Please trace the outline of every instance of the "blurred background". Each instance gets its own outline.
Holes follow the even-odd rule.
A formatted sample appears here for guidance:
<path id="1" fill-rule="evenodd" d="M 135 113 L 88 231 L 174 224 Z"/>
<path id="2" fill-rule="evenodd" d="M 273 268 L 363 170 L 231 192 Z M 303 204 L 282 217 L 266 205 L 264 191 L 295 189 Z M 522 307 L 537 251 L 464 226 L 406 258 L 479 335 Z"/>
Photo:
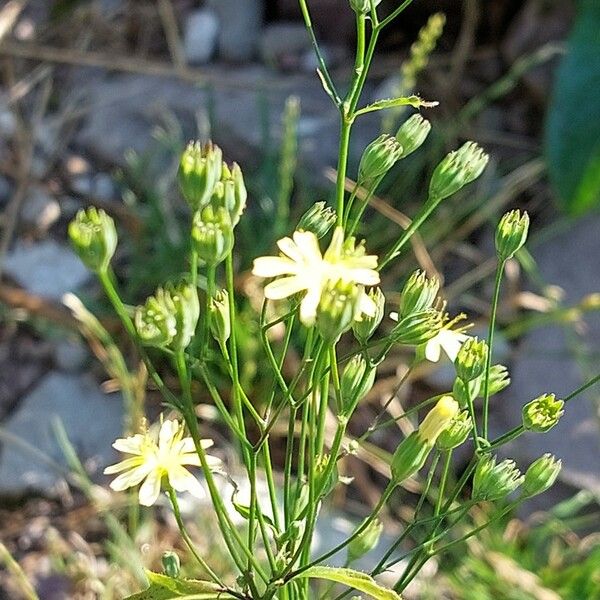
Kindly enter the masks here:
<path id="1" fill-rule="evenodd" d="M 338 117 L 317 76 L 315 58 L 295 0 L 3 0 L 0 11 L 0 539 L 21 564 L 43 600 L 118 598 L 139 588 L 140 566 L 157 567 L 162 551 L 177 543 L 177 533 L 167 513 L 127 537 L 118 518 L 120 507 L 92 483 L 107 484 L 100 473 L 114 458 L 109 444 L 124 431 L 123 394 L 141 393 L 150 418 L 161 412 L 160 398 L 145 383 L 135 355 L 95 281 L 67 246 L 66 225 L 78 209 L 94 203 L 113 215 L 121 233 L 115 268 L 126 303 L 137 304 L 158 285 L 186 269 L 187 216 L 175 182 L 179 154 L 189 139 L 212 139 L 244 169 L 250 193 L 249 208 L 239 227 L 238 286 L 243 299 L 238 325 L 246 385 L 258 405 L 271 383 L 260 376 L 263 363 L 250 316 L 258 303 L 256 283 L 248 273 L 253 256 L 268 252 L 314 201 L 331 198 L 337 153 Z M 425 196 L 428 177 L 443 154 L 471 138 L 491 154 L 491 163 L 478 183 L 446 202 L 415 238 L 412 251 L 387 272 L 383 288 L 393 301 L 408 273 L 418 267 L 440 276 L 451 311 L 467 311 L 480 334 L 486 330 L 495 266 L 493 232 L 499 216 L 508 208 L 525 208 L 533 218 L 529 250 L 509 264 L 501 300 L 495 360 L 509 366 L 513 383 L 493 406 L 493 431 L 501 432 L 519 423 L 521 404 L 547 391 L 565 395 L 598 372 L 600 349 L 600 60 L 600 3 L 596 0 L 415 0 L 383 36 L 362 102 L 415 93 L 440 105 L 425 111 L 434 128 L 426 145 L 387 176 L 372 203 L 362 231 L 374 253 L 396 237 Z M 527 436 L 508 451 L 524 467 L 547 450 L 564 462 L 559 485 L 521 512 L 507 516 L 441 563 L 431 565 L 407 592 L 407 598 L 580 600 L 600 597 L 600 465 L 599 390 L 594 388 L 570 404 L 562 422 L 545 436 Z M 354 16 L 346 0 L 310 1 L 316 33 L 334 78 L 343 90 L 353 65 Z M 343 463 L 355 481 L 335 498 L 321 536 L 364 516 L 385 482 L 381 456 L 365 451 Z M 453 384 L 453 365 L 442 362 L 413 375 L 388 408 L 391 417 Z M 382 364 L 378 380 L 351 428 L 356 436 L 365 431 L 406 370 L 410 357 L 398 351 Z M 382 131 L 393 132 L 411 112 L 392 110 L 363 117 L 353 132 L 349 178 L 354 175 L 363 147 Z M 222 455 L 235 465 L 236 459 L 201 389 L 197 390 L 202 416 Z M 418 481 L 390 511 L 390 536 L 414 507 Z M 70 310 L 61 302 L 66 293 L 77 293 L 112 338 L 94 332 L 81 309 Z M 15 599 L 22 594 L 0 555 L 0 598 Z M 396 426 L 378 431 L 374 443 L 392 452 L 401 435 Z M 129 373 L 115 364 L 111 338 L 121 348 Z M 203 516 L 190 509 L 202 539 Z M 382 0 L 382 14 L 397 6 L 396 0 Z"/>

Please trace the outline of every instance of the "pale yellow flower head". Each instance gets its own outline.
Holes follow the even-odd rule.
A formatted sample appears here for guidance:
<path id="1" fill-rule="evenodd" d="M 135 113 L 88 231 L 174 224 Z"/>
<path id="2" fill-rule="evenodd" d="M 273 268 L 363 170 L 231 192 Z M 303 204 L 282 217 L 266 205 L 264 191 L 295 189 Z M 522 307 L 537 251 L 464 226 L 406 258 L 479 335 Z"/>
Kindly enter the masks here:
<path id="1" fill-rule="evenodd" d="M 198 479 L 187 470 L 184 465 L 200 466 L 200 460 L 196 452 L 192 438 L 184 436 L 183 426 L 176 420 L 165 420 L 160 426 L 130 437 L 117 439 L 112 446 L 117 450 L 133 456 L 103 470 L 105 474 L 122 473 L 110 483 L 110 487 L 117 492 L 142 484 L 139 491 L 139 501 L 141 505 L 152 506 L 159 497 L 162 480 L 166 478 L 170 486 L 178 492 L 187 491 L 197 497 L 202 497 L 206 494 Z M 211 468 L 218 469 L 222 462 L 215 457 L 207 455 L 207 460 Z M 204 448 L 212 446 L 212 440 L 201 440 Z"/>
<path id="2" fill-rule="evenodd" d="M 442 397 L 437 403 L 433 409 L 427 414 L 418 430 L 418 435 L 421 440 L 430 445 L 434 444 L 439 436 L 450 424 L 459 411 L 459 405 L 451 396 L 447 395 Z"/>
<path id="3" fill-rule="evenodd" d="M 336 227 L 330 245 L 324 256 L 321 252 L 316 235 L 309 231 L 295 231 L 291 238 L 287 237 L 279 240 L 277 244 L 281 252 L 280 256 L 259 257 L 254 261 L 253 274 L 265 278 L 280 277 L 267 285 L 264 291 L 265 297 L 271 300 L 280 300 L 298 293 L 305 292 L 300 307 L 300 320 L 309 327 L 314 324 L 322 292 L 328 282 L 342 281 L 360 286 L 371 286 L 379 284 L 379 274 L 376 270 L 377 264 L 377 256 L 367 255 L 362 245 L 355 246 L 353 238 L 345 240 L 342 227 Z M 365 295 L 361 300 L 361 310 L 366 314 L 375 314 L 376 307 L 370 298 Z"/>

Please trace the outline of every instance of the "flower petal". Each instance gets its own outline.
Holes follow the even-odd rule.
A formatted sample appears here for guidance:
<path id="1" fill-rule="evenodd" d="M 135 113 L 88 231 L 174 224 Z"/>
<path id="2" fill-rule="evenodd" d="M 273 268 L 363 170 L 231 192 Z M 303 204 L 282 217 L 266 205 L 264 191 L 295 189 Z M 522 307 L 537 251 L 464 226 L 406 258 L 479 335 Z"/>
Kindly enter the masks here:
<path id="1" fill-rule="evenodd" d="M 292 276 L 282 278 L 272 282 L 267 285 L 264 290 L 265 297 L 272 300 L 279 300 L 290 296 L 306 289 L 309 285 L 306 279 L 293 274 Z"/>
<path id="2" fill-rule="evenodd" d="M 377 305 L 363 290 L 360 296 L 359 301 L 359 312 L 371 317 L 375 316 L 377 309 Z"/>
<path id="3" fill-rule="evenodd" d="M 256 276 L 268 278 L 282 275 L 293 274 L 297 272 L 297 264 L 290 259 L 282 257 L 266 256 L 264 257 L 260 257 L 254 260 L 252 272 Z"/>
<path id="4" fill-rule="evenodd" d="M 437 362 L 440 360 L 441 352 L 441 348 L 440 343 L 438 338 L 439 334 L 427 342 L 425 346 L 425 356 L 428 361 L 433 362 Z"/>
<path id="5" fill-rule="evenodd" d="M 139 493 L 139 501 L 142 506 L 152 506 L 156 501 L 160 493 L 162 473 L 157 470 L 153 470 L 148 476 L 140 488 Z"/>
<path id="6" fill-rule="evenodd" d="M 284 260 L 290 259 L 296 263 L 300 263 L 304 262 L 304 258 L 303 254 L 301 250 L 295 242 L 289 237 L 285 237 L 277 241 L 277 245 L 281 252 L 289 258 Z"/>
<path id="7" fill-rule="evenodd" d="M 321 284 L 311 286 L 308 290 L 300 305 L 300 319 L 303 324 L 307 326 L 312 326 L 316 320 L 317 309 L 320 301 L 322 290 Z"/>
<path id="8" fill-rule="evenodd" d="M 133 469 L 142 465 L 143 463 L 143 458 L 139 456 L 136 456 L 122 461 L 112 465 L 106 467 L 103 472 L 106 476 L 107 475 L 118 473 L 127 470 Z"/>
<path id="9" fill-rule="evenodd" d="M 194 451 L 189 453 L 181 453 L 178 458 L 179 464 L 184 465 L 188 465 L 201 466 L 201 462 L 199 457 Z"/>
<path id="10" fill-rule="evenodd" d="M 204 489 L 198 479 L 191 474 L 188 470 L 180 466 L 171 469 L 168 473 L 169 482 L 176 491 L 180 492 L 187 491 L 197 497 L 202 498 L 206 495 Z"/>
<path id="11" fill-rule="evenodd" d="M 454 362 L 463 343 L 468 339 L 468 335 L 450 330 L 442 330 L 439 334 L 439 344 L 451 361 Z"/>
<path id="12" fill-rule="evenodd" d="M 165 420 L 162 424 L 159 433 L 159 440 L 158 444 L 160 449 L 165 449 L 171 446 L 173 439 L 179 431 L 180 426 L 177 420 Z"/>
<path id="13" fill-rule="evenodd" d="M 372 269 L 368 268 L 352 268 L 348 270 L 348 277 L 354 282 L 364 285 L 371 286 L 377 285 L 380 281 L 380 277 L 378 272 Z"/>
<path id="14" fill-rule="evenodd" d="M 115 449 L 121 452 L 130 454 L 134 454 L 138 455 L 142 453 L 143 444 L 146 437 L 142 434 L 137 434 L 127 438 L 120 438 L 116 440 L 112 445 Z"/>
<path id="15" fill-rule="evenodd" d="M 152 470 L 150 465 L 144 464 L 140 466 L 123 473 L 113 480 L 109 485 L 114 491 L 122 491 L 130 487 L 133 487 L 139 484 Z"/>
<path id="16" fill-rule="evenodd" d="M 322 260 L 322 255 L 319 247 L 318 240 L 315 234 L 309 231 L 295 231 L 293 235 L 293 239 L 302 255 L 302 261 L 307 264 L 314 263 L 320 263 Z"/>

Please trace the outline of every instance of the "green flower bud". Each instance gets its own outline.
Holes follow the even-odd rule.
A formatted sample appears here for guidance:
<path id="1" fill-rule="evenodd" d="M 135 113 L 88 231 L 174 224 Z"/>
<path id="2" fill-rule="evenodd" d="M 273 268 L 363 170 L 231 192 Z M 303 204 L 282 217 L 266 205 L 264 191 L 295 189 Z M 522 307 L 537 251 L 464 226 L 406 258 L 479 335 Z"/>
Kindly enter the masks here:
<path id="1" fill-rule="evenodd" d="M 443 396 L 436 405 L 426 416 L 418 430 L 412 433 L 402 441 L 393 455 L 391 465 L 392 479 L 398 484 L 414 474 L 423 466 L 438 437 L 450 424 L 458 412 L 458 403 L 450 396 Z"/>
<path id="2" fill-rule="evenodd" d="M 350 5 L 353 10 L 358 14 L 362 14 L 366 15 L 370 13 L 371 7 L 371 0 L 350 0 Z M 372 0 L 373 7 L 376 7 L 382 0 Z"/>
<path id="3" fill-rule="evenodd" d="M 317 480 L 317 489 L 320 490 L 319 494 L 320 498 L 329 495 L 338 484 L 339 474 L 337 467 L 337 463 L 328 475 L 327 470 L 330 459 L 330 454 L 324 454 L 317 456 L 315 467 L 315 472 Z M 327 480 L 324 479 L 327 474 Z"/>
<path id="4" fill-rule="evenodd" d="M 211 204 L 194 215 L 191 234 L 193 246 L 200 258 L 208 264 L 215 265 L 223 261 L 231 251 L 234 243 L 233 228 L 229 213 L 225 207 L 219 207 L 215 209 Z"/>
<path id="5" fill-rule="evenodd" d="M 376 369 L 367 364 L 364 358 L 359 355 L 355 355 L 347 364 L 342 374 L 340 381 L 340 388 L 343 404 L 344 414 L 349 415 L 357 404 L 370 390 L 373 386 L 376 373 Z"/>
<path id="6" fill-rule="evenodd" d="M 505 497 L 519 487 L 524 479 L 518 468 L 513 460 L 505 460 L 497 464 L 496 457 L 492 457 L 488 455 L 485 455 L 480 458 L 476 468 L 473 480 L 473 485 L 472 496 L 473 500 L 497 500 Z"/>
<path id="7" fill-rule="evenodd" d="M 488 348 L 487 343 L 483 340 L 479 341 L 477 337 L 469 337 L 461 346 L 456 358 L 455 365 L 456 372 L 459 378 L 466 382 L 476 379 L 484 373 L 488 354 Z"/>
<path id="8" fill-rule="evenodd" d="M 184 197 L 193 210 L 196 211 L 204 207 L 210 199 L 215 186 L 221 177 L 223 166 L 221 149 L 210 142 L 202 146 L 199 142 L 190 142 L 181 157 L 178 175 L 180 188 Z"/>
<path id="9" fill-rule="evenodd" d="M 189 283 L 183 282 L 176 285 L 169 285 L 166 290 L 170 295 L 175 310 L 176 326 L 177 332 L 172 342 L 172 347 L 177 350 L 183 350 L 188 346 L 195 333 L 196 327 L 198 322 L 200 309 L 197 288 Z"/>
<path id="10" fill-rule="evenodd" d="M 403 150 L 400 158 L 404 158 L 415 151 L 423 144 L 431 129 L 431 123 L 419 114 L 414 114 L 400 126 L 396 134 L 396 139 L 401 145 Z"/>
<path id="11" fill-rule="evenodd" d="M 428 279 L 424 271 L 416 270 L 409 277 L 402 290 L 400 303 L 399 312 L 402 317 L 431 308 L 437 296 L 439 289 L 439 280 L 435 277 Z"/>
<path id="12" fill-rule="evenodd" d="M 352 327 L 355 337 L 364 345 L 373 335 L 379 326 L 384 316 L 385 302 L 385 297 L 380 288 L 376 287 L 369 290 L 366 294 L 376 304 L 376 309 L 375 313 L 372 317 L 362 313 L 361 319 L 353 322 Z"/>
<path id="13" fill-rule="evenodd" d="M 216 291 L 210 302 L 209 310 L 210 328 L 212 334 L 216 341 L 224 343 L 229 339 L 231 332 L 231 327 L 229 307 L 229 296 L 226 289 L 222 289 Z"/>
<path id="14" fill-rule="evenodd" d="M 363 530 L 349 543 L 347 552 L 348 564 L 360 558 L 368 553 L 377 546 L 383 530 L 383 523 L 377 518 L 370 521 L 366 528 Z"/>
<path id="15" fill-rule="evenodd" d="M 372 180 L 384 175 L 395 164 L 402 154 L 403 149 L 395 137 L 388 134 L 383 134 L 370 143 L 364 151 L 360 161 L 359 168 L 358 181 L 362 183 Z"/>
<path id="16" fill-rule="evenodd" d="M 224 163 L 221 179 L 222 186 L 216 186 L 214 192 L 218 194 L 222 193 L 222 202 L 230 216 L 232 227 L 236 226 L 246 206 L 247 194 L 242 172 L 238 164 L 234 163 L 231 169 Z"/>
<path id="17" fill-rule="evenodd" d="M 436 444 L 437 449 L 441 451 L 448 451 L 457 447 L 464 443 L 472 430 L 472 420 L 467 410 L 463 410 L 454 417 L 447 428 L 441 432 L 437 439 Z"/>
<path id="18" fill-rule="evenodd" d="M 336 211 L 332 208 L 327 206 L 323 200 L 312 205 L 304 214 L 301 218 L 296 229 L 299 230 L 312 232 L 319 239 L 325 236 L 336 222 Z"/>
<path id="19" fill-rule="evenodd" d="M 466 382 L 457 377 L 454 382 L 452 393 L 454 397 L 462 408 L 466 407 L 472 401 L 480 394 L 483 388 L 482 381 L 482 377 L 479 377 L 470 381 Z"/>
<path id="20" fill-rule="evenodd" d="M 74 250 L 85 265 L 94 272 L 106 271 L 117 246 L 117 234 L 113 219 L 102 210 L 90 207 L 85 210 L 80 210 L 68 226 L 68 233 Z"/>
<path id="21" fill-rule="evenodd" d="M 174 578 L 178 578 L 180 575 L 180 560 L 178 556 L 175 552 L 171 551 L 165 551 L 162 556 L 161 560 L 163 568 L 164 573 L 169 577 Z"/>
<path id="22" fill-rule="evenodd" d="M 480 176 L 488 161 L 489 157 L 475 142 L 467 142 L 459 149 L 448 154 L 438 165 L 434 171 L 430 184 L 429 193 L 430 199 L 441 200 L 457 192 L 463 187 Z"/>
<path id="23" fill-rule="evenodd" d="M 144 305 L 136 309 L 134 320 L 137 333 L 142 343 L 145 345 L 163 348 L 168 347 L 177 333 L 177 324 L 175 314 L 175 308 L 170 296 L 166 291 L 159 287 L 154 296 L 148 297 Z"/>
<path id="24" fill-rule="evenodd" d="M 429 309 L 411 314 L 401 319 L 392 331 L 392 336 L 395 342 L 405 345 L 416 346 L 420 346 L 436 336 L 442 327 L 443 321 L 442 314 L 438 311 L 434 309 Z"/>
<path id="25" fill-rule="evenodd" d="M 490 395 L 494 395 L 500 392 L 510 385 L 510 379 L 508 369 L 504 365 L 499 364 L 491 366 L 490 370 L 488 388 Z M 477 395 L 482 395 L 484 390 L 483 382 L 481 382 L 480 390 Z"/>
<path id="26" fill-rule="evenodd" d="M 523 406 L 522 411 L 522 419 L 523 425 L 526 430 L 537 432 L 545 432 L 549 430 L 557 424 L 560 418 L 564 413 L 564 402 L 561 400 L 556 400 L 555 394 L 546 394 L 538 397 Z"/>
<path id="27" fill-rule="evenodd" d="M 532 463 L 526 472 L 522 490 L 523 498 L 529 498 L 542 493 L 549 489 L 554 483 L 560 473 L 562 466 L 562 462 L 550 454 L 547 453 Z"/>
<path id="28" fill-rule="evenodd" d="M 337 340 L 343 333 L 349 329 L 359 313 L 359 302 L 362 291 L 355 283 L 340 281 L 327 283 L 322 293 L 318 309 L 316 322 L 319 331 L 325 340 L 332 341 Z"/>
<path id="29" fill-rule="evenodd" d="M 504 215 L 500 221 L 496 230 L 495 241 L 497 254 L 500 260 L 504 261 L 512 257 L 525 243 L 527 238 L 529 226 L 529 218 L 528 213 L 524 211 L 522 215 L 519 210 L 512 210 Z"/>

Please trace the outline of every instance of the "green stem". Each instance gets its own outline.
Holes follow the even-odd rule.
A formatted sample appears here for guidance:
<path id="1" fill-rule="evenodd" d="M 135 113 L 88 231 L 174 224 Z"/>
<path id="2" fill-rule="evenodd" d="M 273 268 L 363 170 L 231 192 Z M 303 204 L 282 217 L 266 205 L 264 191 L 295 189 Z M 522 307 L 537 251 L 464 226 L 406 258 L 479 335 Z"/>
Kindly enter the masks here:
<path id="1" fill-rule="evenodd" d="M 502 277 L 505 265 L 505 260 L 500 260 L 497 267 L 495 280 L 494 293 L 492 302 L 488 336 L 488 351 L 485 370 L 484 381 L 483 412 L 482 436 L 487 440 L 488 432 L 489 398 L 490 398 L 489 381 L 492 358 L 494 337 L 497 310 Z"/>

